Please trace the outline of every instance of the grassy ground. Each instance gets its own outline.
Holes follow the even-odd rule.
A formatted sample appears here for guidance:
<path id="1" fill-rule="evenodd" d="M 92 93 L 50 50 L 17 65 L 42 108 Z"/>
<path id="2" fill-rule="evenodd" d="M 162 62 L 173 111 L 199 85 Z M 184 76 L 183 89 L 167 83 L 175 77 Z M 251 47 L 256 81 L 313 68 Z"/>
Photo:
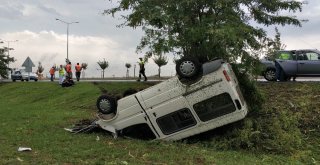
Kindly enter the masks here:
<path id="1" fill-rule="evenodd" d="M 301 125 L 301 130 L 306 129 L 304 146 L 299 153 L 300 155 L 288 154 L 289 155 L 269 154 L 265 152 L 255 152 L 248 150 L 222 150 L 204 145 L 207 142 L 191 143 L 187 143 L 183 141 L 178 142 L 146 141 L 134 139 L 122 138 L 115 140 L 105 132 L 97 132 L 89 134 L 73 134 L 66 132 L 63 128 L 68 127 L 82 119 L 90 119 L 94 118 L 96 110 L 95 105 L 96 98 L 103 92 L 118 94 L 129 88 L 142 89 L 153 84 L 143 83 L 77 83 L 74 87 L 66 88 L 62 88 L 55 83 L 36 82 L 38 83 L 0 83 L 0 164 L 313 164 L 317 164 L 319 151 L 319 126 L 313 125 L 314 120 L 309 120 L 309 116 L 305 114 L 301 114 L 304 122 L 310 121 L 305 125 Z M 278 108 L 292 104 L 307 111 L 310 107 L 314 107 L 314 113 L 320 113 L 318 102 L 320 91 L 318 84 L 291 84 L 289 89 L 284 91 L 284 84 L 277 84 L 263 84 L 259 86 L 265 94 L 268 101 L 274 101 L 266 106 Z M 280 96 L 285 97 L 288 95 L 296 100 L 282 104 Z M 31 147 L 33 151 L 25 152 L 17 152 L 18 147 Z M 305 151 L 305 156 L 299 156 Z M 308 89 L 307 92 L 302 89 Z M 309 130 L 312 126 L 313 130 Z"/>

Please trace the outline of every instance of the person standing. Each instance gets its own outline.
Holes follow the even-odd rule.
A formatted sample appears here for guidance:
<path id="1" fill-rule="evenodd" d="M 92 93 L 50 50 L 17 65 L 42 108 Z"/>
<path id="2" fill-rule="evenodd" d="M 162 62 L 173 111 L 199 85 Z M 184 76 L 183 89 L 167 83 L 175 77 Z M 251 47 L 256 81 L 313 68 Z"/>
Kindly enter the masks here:
<path id="1" fill-rule="evenodd" d="M 66 72 L 68 76 L 69 79 L 72 79 L 72 73 L 71 62 L 69 62 L 66 66 Z"/>
<path id="2" fill-rule="evenodd" d="M 65 75 L 64 70 L 64 69 L 62 65 L 60 65 L 59 72 L 59 85 L 61 85 L 64 79 L 64 73 Z"/>
<path id="3" fill-rule="evenodd" d="M 53 81 L 54 80 L 55 68 L 56 67 L 51 67 L 50 72 L 49 70 L 50 76 L 50 80 Z"/>
<path id="4" fill-rule="evenodd" d="M 76 78 L 78 82 L 80 79 L 81 72 L 82 68 L 79 64 L 78 62 L 77 65 L 75 67 L 76 73 L 75 71 L 76 74 Z"/>
<path id="5" fill-rule="evenodd" d="M 140 57 L 139 59 L 140 59 L 139 63 L 138 61 L 140 69 L 139 72 L 139 79 L 136 81 L 140 81 L 141 79 L 141 75 L 145 76 L 144 77 L 144 81 L 147 81 L 147 78 L 145 74 L 145 65 L 144 67 L 145 63 L 145 60 L 144 62 L 143 58 Z"/>

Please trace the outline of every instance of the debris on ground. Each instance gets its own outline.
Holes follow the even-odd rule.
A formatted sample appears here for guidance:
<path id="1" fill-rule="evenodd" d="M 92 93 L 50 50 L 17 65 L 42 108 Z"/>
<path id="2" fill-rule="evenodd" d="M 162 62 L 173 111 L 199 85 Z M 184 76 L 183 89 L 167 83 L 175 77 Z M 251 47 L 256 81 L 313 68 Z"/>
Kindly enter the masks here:
<path id="1" fill-rule="evenodd" d="M 96 119 L 92 120 L 86 119 L 82 120 L 81 120 L 77 123 L 71 128 L 64 128 L 66 131 L 74 133 L 84 133 L 93 131 L 96 128 L 98 128 L 98 125 L 96 123 Z"/>
<path id="2" fill-rule="evenodd" d="M 32 149 L 28 147 L 19 147 L 18 150 L 19 152 L 28 151 L 32 151 Z"/>

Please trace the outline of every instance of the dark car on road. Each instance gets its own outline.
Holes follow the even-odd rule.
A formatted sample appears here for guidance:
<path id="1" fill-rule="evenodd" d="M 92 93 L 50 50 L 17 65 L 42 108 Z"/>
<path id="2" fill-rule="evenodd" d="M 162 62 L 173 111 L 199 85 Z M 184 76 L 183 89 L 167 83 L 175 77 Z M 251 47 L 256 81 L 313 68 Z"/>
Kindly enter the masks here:
<path id="1" fill-rule="evenodd" d="M 278 74 L 279 72 L 278 78 L 279 80 L 284 81 L 290 80 L 291 77 L 320 77 L 320 51 L 316 50 L 308 49 L 304 50 L 284 50 L 276 52 L 276 57 L 275 61 L 267 60 L 268 59 L 262 60 L 261 61 L 261 62 L 264 66 L 264 70 L 262 74 L 263 74 L 264 78 L 269 81 L 275 81 L 277 80 L 276 71 L 278 68 Z M 277 68 L 276 68 L 275 63 L 279 64 Z"/>

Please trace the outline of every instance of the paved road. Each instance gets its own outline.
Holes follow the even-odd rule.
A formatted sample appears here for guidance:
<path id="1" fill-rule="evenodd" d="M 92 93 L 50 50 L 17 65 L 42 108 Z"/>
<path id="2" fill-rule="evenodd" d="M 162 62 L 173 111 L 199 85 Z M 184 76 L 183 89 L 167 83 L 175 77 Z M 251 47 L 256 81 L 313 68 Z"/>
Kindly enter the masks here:
<path id="1" fill-rule="evenodd" d="M 80 82 L 136 82 L 136 80 L 130 79 L 129 80 L 125 79 L 87 79 L 83 80 L 78 81 Z M 18 80 L 15 82 L 13 83 L 25 83 L 34 82 L 36 81 L 31 80 L 27 82 L 25 81 L 23 81 L 23 82 Z M 10 79 L 3 79 L 5 80 L 0 80 L 0 82 L 12 82 L 12 80 Z M 37 82 L 50 82 L 49 78 L 44 80 L 38 80 Z M 165 80 L 149 80 L 146 82 L 156 82 L 163 81 Z M 59 80 L 55 80 L 54 82 L 59 82 Z M 75 81 L 76 82 L 77 84 L 77 81 Z M 143 82 L 145 81 L 140 81 Z"/>
<path id="2" fill-rule="evenodd" d="M 130 80 L 126 79 L 82 79 L 84 80 L 80 80 L 80 82 L 134 82 L 137 80 L 129 79 Z M 297 80 L 295 81 L 300 82 L 320 82 L 320 78 L 316 77 L 306 78 L 299 78 L 299 77 L 295 79 Z M 258 78 L 257 81 L 260 82 L 269 82 L 263 78 Z M 0 82 L 12 82 L 12 80 L 10 79 L 2 79 Z M 165 80 L 149 80 L 146 82 L 156 82 L 163 81 Z M 37 82 L 50 82 L 50 80 L 48 79 L 44 80 L 40 80 Z M 16 81 L 16 83 L 28 83 L 26 82 Z M 58 80 L 56 80 L 54 81 L 58 83 Z M 35 82 L 33 81 L 28 81 L 31 82 Z"/>
<path id="3" fill-rule="evenodd" d="M 320 82 L 320 78 L 318 77 L 297 77 L 296 80 L 298 82 Z M 263 78 L 259 78 L 258 80 L 257 78 L 257 81 L 262 82 L 269 82 Z M 292 82 L 292 79 L 291 80 Z"/>

